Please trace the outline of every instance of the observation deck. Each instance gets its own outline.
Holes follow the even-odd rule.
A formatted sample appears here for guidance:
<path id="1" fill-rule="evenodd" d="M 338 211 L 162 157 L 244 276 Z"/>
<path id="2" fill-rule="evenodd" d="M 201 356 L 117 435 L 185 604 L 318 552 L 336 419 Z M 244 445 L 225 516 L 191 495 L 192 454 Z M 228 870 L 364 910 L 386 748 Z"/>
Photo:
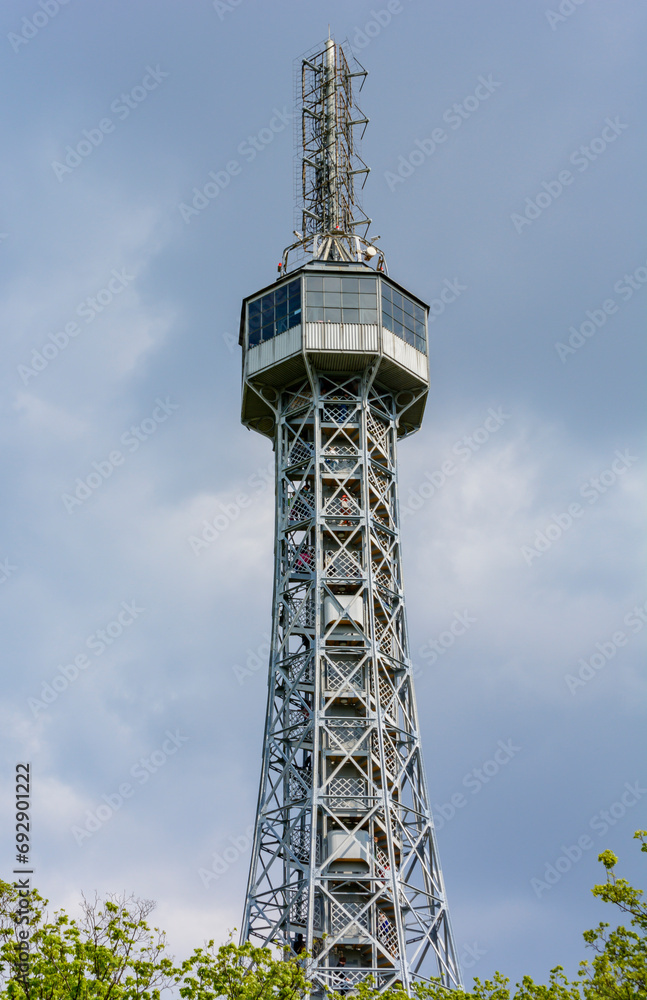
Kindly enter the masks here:
<path id="1" fill-rule="evenodd" d="M 242 422 L 270 438 L 274 437 L 279 389 L 305 376 L 311 368 L 332 373 L 360 372 L 377 364 L 376 381 L 394 393 L 398 414 L 398 436 L 402 437 L 418 429 L 422 421 L 429 384 L 429 368 L 427 350 L 427 327 L 428 305 L 383 273 L 367 265 L 317 262 L 307 264 L 243 300 L 239 342 L 243 348 Z"/>

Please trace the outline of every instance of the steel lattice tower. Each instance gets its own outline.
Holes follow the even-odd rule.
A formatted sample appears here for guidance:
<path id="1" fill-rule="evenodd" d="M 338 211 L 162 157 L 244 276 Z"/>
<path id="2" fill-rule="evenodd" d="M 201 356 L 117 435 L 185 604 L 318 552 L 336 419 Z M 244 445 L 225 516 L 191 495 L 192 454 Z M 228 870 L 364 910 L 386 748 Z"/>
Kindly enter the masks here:
<path id="1" fill-rule="evenodd" d="M 437 976 L 450 989 L 461 984 L 429 806 L 408 643 L 402 580 L 396 441 L 420 428 L 428 389 L 427 305 L 389 278 L 383 254 L 365 235 L 370 221 L 359 210 L 354 180 L 368 171 L 357 154 L 355 130 L 368 122 L 353 102 L 352 79 L 367 75 L 357 64 L 350 65 L 343 47 L 329 40 L 301 61 L 299 80 L 301 232 L 285 252 L 276 282 L 243 300 L 240 341 L 243 348 L 243 423 L 272 439 L 276 457 L 275 573 L 268 702 L 256 827 L 241 938 L 307 952 L 316 993 L 331 988 L 346 990 L 370 974 L 381 988 Z"/>

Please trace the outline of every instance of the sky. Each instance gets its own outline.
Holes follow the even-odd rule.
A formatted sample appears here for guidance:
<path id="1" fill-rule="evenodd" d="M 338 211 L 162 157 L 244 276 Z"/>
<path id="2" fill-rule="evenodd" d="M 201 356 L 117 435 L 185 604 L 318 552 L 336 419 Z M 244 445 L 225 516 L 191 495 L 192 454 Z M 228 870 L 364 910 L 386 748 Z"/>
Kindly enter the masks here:
<path id="1" fill-rule="evenodd" d="M 429 400 L 422 430 L 402 442 L 399 453 L 405 590 L 427 776 L 455 937 L 466 980 L 501 970 L 515 980 L 527 973 L 544 981 L 557 963 L 573 975 L 586 952 L 581 932 L 612 915 L 589 892 L 604 875 L 596 856 L 608 847 L 620 856 L 622 874 L 645 884 L 632 832 L 646 823 L 644 510 L 644 333 L 647 275 L 641 89 L 647 14 L 631 0 L 428 0 L 280 0 L 175 0 L 6 0 L 0 13 L 3 151 L 0 220 L 2 361 L 0 607 L 3 647 L 0 871 L 15 877 L 15 764 L 31 763 L 31 881 L 57 907 L 77 913 L 81 894 L 124 892 L 157 901 L 156 917 L 177 957 L 240 926 L 260 771 L 272 590 L 273 468 L 271 443 L 240 425 L 240 357 L 237 339 L 241 299 L 270 283 L 294 228 L 293 61 L 332 32 L 370 72 L 358 102 L 370 120 L 361 151 L 371 170 L 362 198 L 394 279 L 431 304 Z M 216 516 L 221 527 L 205 547 L 190 544 Z"/>

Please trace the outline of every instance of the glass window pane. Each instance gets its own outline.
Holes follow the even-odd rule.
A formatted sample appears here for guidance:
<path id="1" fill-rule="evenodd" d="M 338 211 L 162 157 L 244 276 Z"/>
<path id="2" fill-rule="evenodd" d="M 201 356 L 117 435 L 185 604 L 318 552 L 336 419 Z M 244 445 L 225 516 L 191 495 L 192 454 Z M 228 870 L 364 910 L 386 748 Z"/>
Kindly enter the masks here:
<path id="1" fill-rule="evenodd" d="M 277 319 L 276 324 L 276 335 L 286 331 L 288 328 L 287 314 L 285 316 Z"/>
<path id="2" fill-rule="evenodd" d="M 343 277 L 341 280 L 341 288 L 342 292 L 358 292 L 358 278 L 354 277 Z"/>
<path id="3" fill-rule="evenodd" d="M 393 327 L 393 331 L 398 337 L 403 338 L 404 336 L 404 330 L 403 325 L 396 320 L 394 320 Z"/>
<path id="4" fill-rule="evenodd" d="M 324 316 L 324 312 L 323 307 L 314 307 L 308 306 L 306 310 L 306 322 L 312 322 L 323 321 Z"/>
<path id="5" fill-rule="evenodd" d="M 274 305 L 271 297 L 265 297 L 262 301 L 262 313 L 265 322 L 265 317 L 273 317 L 274 311 Z"/>
<path id="6" fill-rule="evenodd" d="M 277 304 L 276 309 L 276 318 L 283 317 L 287 316 L 288 309 L 288 305 L 287 300 L 285 300 Z"/>
<path id="7" fill-rule="evenodd" d="M 323 287 L 324 291 L 331 291 L 340 292 L 341 288 L 341 278 L 336 276 L 327 276 L 323 278 Z"/>
<path id="8" fill-rule="evenodd" d="M 375 291 L 377 286 L 377 281 L 375 278 L 367 277 L 361 277 L 358 279 L 359 283 L 359 289 L 361 293 L 366 293 L 371 291 Z"/>
<path id="9" fill-rule="evenodd" d="M 406 297 L 403 297 L 403 306 L 404 310 L 409 316 L 413 317 L 414 313 L 414 309 L 412 301 Z"/>
<path id="10" fill-rule="evenodd" d="M 251 311 L 248 318 L 248 329 L 251 331 L 255 331 L 260 329 L 261 323 L 261 318 L 260 313 L 251 314 Z"/>
<path id="11" fill-rule="evenodd" d="M 308 291 L 307 295 L 307 299 L 308 305 L 317 306 L 323 306 L 323 291 Z"/>
<path id="12" fill-rule="evenodd" d="M 370 294 L 362 293 L 359 297 L 359 301 L 360 307 L 372 308 L 376 308 L 376 297 L 375 293 Z"/>
<path id="13" fill-rule="evenodd" d="M 382 318 L 382 325 L 389 330 L 393 331 L 394 325 L 392 317 L 390 315 L 383 311 Z"/>
<path id="14" fill-rule="evenodd" d="M 398 323 L 402 324 L 404 315 L 402 311 L 398 306 L 394 305 L 393 310 L 393 314 L 394 318 Z"/>
<path id="15" fill-rule="evenodd" d="M 403 304 L 402 299 L 403 299 L 402 295 L 398 292 L 392 289 L 392 296 L 393 304 L 401 309 Z"/>
<path id="16" fill-rule="evenodd" d="M 414 346 L 414 341 L 415 339 L 413 331 L 406 329 L 405 332 L 405 339 L 408 345 Z"/>
<path id="17" fill-rule="evenodd" d="M 300 280 L 296 280 L 287 285 L 288 293 L 291 297 L 300 295 Z"/>
<path id="18" fill-rule="evenodd" d="M 359 309 L 348 308 L 344 306 L 343 311 L 343 323 L 360 323 L 360 313 Z"/>
<path id="19" fill-rule="evenodd" d="M 341 321 L 341 308 L 331 308 L 325 307 L 325 319 L 327 322 L 340 323 Z"/>
<path id="20" fill-rule="evenodd" d="M 301 323 L 301 308 L 290 312 L 288 316 L 288 328 L 290 328 Z"/>
<path id="21" fill-rule="evenodd" d="M 359 308 L 359 296 L 357 293 L 347 292 L 342 292 L 342 306 L 356 309 Z"/>
<path id="22" fill-rule="evenodd" d="M 420 322 L 417 318 L 414 322 L 414 329 L 416 334 L 424 340 L 425 334 L 425 329 L 424 322 Z"/>
<path id="23" fill-rule="evenodd" d="M 275 289 L 275 302 L 276 304 L 287 301 L 288 293 L 286 284 Z"/>
<path id="24" fill-rule="evenodd" d="M 260 329 L 252 331 L 250 329 L 248 336 L 248 346 L 251 347 L 255 346 L 259 344 L 261 340 L 261 333 Z"/>
<path id="25" fill-rule="evenodd" d="M 391 302 L 392 297 L 391 292 L 391 288 L 385 282 L 381 282 L 381 291 L 382 299 L 383 303 L 387 302 Z"/>
<path id="26" fill-rule="evenodd" d="M 253 316 L 260 315 L 261 311 L 261 304 L 259 299 L 249 303 L 249 314 L 250 318 Z"/>
<path id="27" fill-rule="evenodd" d="M 341 305 L 341 292 L 334 292 L 326 291 L 324 301 L 325 306 L 340 307 Z"/>
<path id="28" fill-rule="evenodd" d="M 418 305 L 414 304 L 414 317 L 419 323 L 424 323 L 425 317 L 425 311 Z"/>
<path id="29" fill-rule="evenodd" d="M 323 276 L 306 276 L 306 287 L 307 291 L 323 291 Z"/>
<path id="30" fill-rule="evenodd" d="M 377 309 L 372 309 L 360 308 L 360 323 L 375 324 L 377 323 Z"/>

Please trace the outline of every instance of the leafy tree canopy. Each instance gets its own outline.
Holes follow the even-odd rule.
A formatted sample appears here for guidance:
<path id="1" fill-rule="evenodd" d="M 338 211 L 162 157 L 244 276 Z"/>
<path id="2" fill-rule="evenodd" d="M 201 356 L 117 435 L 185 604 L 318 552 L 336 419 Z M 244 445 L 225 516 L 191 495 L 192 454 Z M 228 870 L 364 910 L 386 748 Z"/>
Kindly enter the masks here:
<path id="1" fill-rule="evenodd" d="M 178 966 L 169 954 L 164 932 L 146 922 L 154 903 L 132 897 L 110 897 L 105 900 L 84 901 L 79 921 L 58 910 L 50 919 L 45 908 L 48 902 L 32 890 L 27 900 L 17 885 L 0 881 L 0 1000 L 159 1000 L 164 990 L 184 1000 L 307 1000 L 311 987 L 307 974 L 308 956 L 283 960 L 249 943 L 239 946 L 230 941 L 218 947 L 211 940 Z M 590 961 L 581 961 L 578 980 L 569 981 L 560 965 L 552 970 L 546 986 L 525 977 L 511 991 L 509 979 L 497 972 L 490 981 L 476 978 L 471 989 L 452 992 L 453 1000 L 647 1000 L 647 910 L 642 891 L 616 875 L 617 857 L 609 850 L 598 856 L 606 870 L 606 882 L 593 888 L 593 895 L 619 908 L 630 923 L 611 930 L 605 921 L 583 934 L 586 944 L 595 953 Z M 394 987 L 380 994 L 369 979 L 351 991 L 356 1000 L 409 1000 L 405 992 Z M 437 982 L 413 986 L 414 1000 L 448 1000 L 448 991 Z M 647 831 L 636 831 L 643 852 L 647 852 Z M 348 993 L 331 993 L 330 1000 L 346 1000 Z"/>

